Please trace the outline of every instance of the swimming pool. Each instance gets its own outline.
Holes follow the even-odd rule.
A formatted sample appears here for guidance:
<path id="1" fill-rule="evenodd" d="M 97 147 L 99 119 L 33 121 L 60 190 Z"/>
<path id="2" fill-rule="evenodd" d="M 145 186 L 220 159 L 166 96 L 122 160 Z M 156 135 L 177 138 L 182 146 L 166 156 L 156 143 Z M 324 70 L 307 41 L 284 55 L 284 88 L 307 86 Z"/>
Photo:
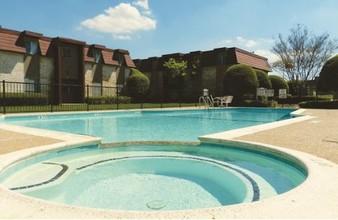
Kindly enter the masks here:
<path id="1" fill-rule="evenodd" d="M 97 136 L 102 138 L 103 145 L 86 146 L 69 149 L 55 150 L 26 159 L 10 166 L 1 173 L 1 183 L 10 189 L 30 196 L 72 205 L 117 210 L 140 210 L 145 211 L 195 209 L 217 207 L 226 205 L 256 201 L 286 192 L 302 183 L 307 176 L 306 169 L 299 160 L 287 155 L 274 152 L 228 145 L 197 144 L 197 138 L 202 135 L 292 118 L 292 109 L 231 108 L 210 110 L 134 111 L 71 114 L 55 114 L 7 117 L 1 120 L 10 124 Z M 196 146 L 190 146 L 183 142 L 192 142 Z M 135 146 L 130 142 L 141 142 Z M 108 149 L 101 146 L 115 146 Z M 120 146 L 118 142 L 123 142 L 125 146 Z M 175 145 L 173 142 L 182 142 Z"/>
<path id="2" fill-rule="evenodd" d="M 228 108 L 224 109 L 212 109 L 208 110 L 204 109 L 194 110 L 159 110 L 129 111 L 115 112 L 64 114 L 53 114 L 33 116 L 22 116 L 6 117 L 2 122 L 22 126 L 67 132 L 101 137 L 103 143 L 134 141 L 198 141 L 199 136 L 230 130 L 262 124 L 292 118 L 291 112 L 295 109 L 278 109 L 256 108 Z"/>

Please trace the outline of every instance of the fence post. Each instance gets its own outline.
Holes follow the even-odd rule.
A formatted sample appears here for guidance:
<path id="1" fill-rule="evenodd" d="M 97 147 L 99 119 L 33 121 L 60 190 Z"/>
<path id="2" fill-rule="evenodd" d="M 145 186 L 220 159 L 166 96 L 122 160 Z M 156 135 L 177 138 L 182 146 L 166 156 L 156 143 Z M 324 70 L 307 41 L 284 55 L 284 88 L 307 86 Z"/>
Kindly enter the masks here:
<path id="1" fill-rule="evenodd" d="M 89 86 L 87 83 L 86 87 L 87 91 L 86 90 L 86 95 L 87 107 L 87 111 L 89 111 Z"/>
<path id="2" fill-rule="evenodd" d="M 117 104 L 117 111 L 119 108 L 119 88 L 117 84 L 116 87 L 116 92 L 117 102 L 116 100 Z"/>
<path id="3" fill-rule="evenodd" d="M 3 114 L 6 114 L 6 96 L 5 92 L 6 94 L 5 84 L 5 80 L 2 81 L 3 86 L 2 84 L 3 89 L 2 93 L 3 91 Z"/>
<path id="4" fill-rule="evenodd" d="M 54 97 L 54 84 L 52 83 L 48 86 L 50 86 L 50 99 L 51 109 L 50 109 L 52 113 L 53 111 Z"/>

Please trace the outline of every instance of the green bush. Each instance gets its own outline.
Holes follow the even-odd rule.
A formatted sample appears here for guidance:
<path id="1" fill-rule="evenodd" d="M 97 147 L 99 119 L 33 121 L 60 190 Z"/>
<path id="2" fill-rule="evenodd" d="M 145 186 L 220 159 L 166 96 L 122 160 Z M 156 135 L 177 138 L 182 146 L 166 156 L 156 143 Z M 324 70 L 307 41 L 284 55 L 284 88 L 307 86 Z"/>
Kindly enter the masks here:
<path id="1" fill-rule="evenodd" d="M 255 71 L 257 78 L 259 86 L 259 88 L 262 88 L 271 89 L 271 82 L 268 76 L 268 74 L 263 71 L 259 70 L 255 70 Z"/>
<path id="2" fill-rule="evenodd" d="M 98 96 L 96 97 L 92 97 L 86 98 L 86 103 L 94 105 L 103 104 L 117 104 L 117 97 L 115 96 Z M 131 98 L 126 96 L 119 96 L 118 99 L 119 104 L 129 104 L 131 102 Z"/>
<path id="3" fill-rule="evenodd" d="M 338 91 L 338 53 L 337 55 L 328 60 L 324 65 L 320 73 L 317 85 L 318 90 L 321 91 Z"/>
<path id="4" fill-rule="evenodd" d="M 278 102 L 273 100 L 269 101 L 255 100 L 243 100 L 239 102 L 237 102 L 232 104 L 232 106 L 241 107 L 276 107 L 278 104 Z"/>
<path id="5" fill-rule="evenodd" d="M 290 96 L 285 99 L 281 99 L 277 98 L 278 103 L 283 104 L 299 104 L 300 102 L 309 101 L 314 101 L 316 98 L 312 96 Z"/>
<path id="6" fill-rule="evenodd" d="M 3 105 L 3 101 L 5 101 L 6 106 L 17 106 L 34 105 L 48 105 L 48 99 L 43 97 L 9 97 L 4 100 L 0 101 L 0 104 Z"/>
<path id="7" fill-rule="evenodd" d="M 312 108 L 329 109 L 338 109 L 338 101 L 310 101 L 308 102 L 303 102 L 299 103 L 299 106 L 302 108 Z"/>
<path id="8" fill-rule="evenodd" d="M 130 96 L 134 99 L 137 100 L 141 100 L 148 92 L 150 86 L 150 82 L 148 78 L 142 73 L 136 69 L 132 69 L 132 71 L 131 75 L 127 78 L 126 83 L 127 91 L 129 95 Z"/>
<path id="9" fill-rule="evenodd" d="M 305 81 L 301 80 L 292 80 L 288 82 L 289 92 L 291 95 L 298 96 L 303 96 L 307 94 L 307 87 Z"/>
<path id="10" fill-rule="evenodd" d="M 225 72 L 224 79 L 224 94 L 228 95 L 232 95 L 234 96 L 234 100 L 237 101 L 243 100 L 245 95 L 254 95 L 256 92 L 257 87 L 258 89 L 258 81 L 254 69 L 249 66 L 242 64 L 237 64 L 232 66 Z"/>
<path id="11" fill-rule="evenodd" d="M 277 96 L 278 96 L 279 92 L 279 89 L 286 89 L 288 93 L 288 89 L 289 90 L 287 82 L 281 77 L 276 75 L 270 75 L 268 76 L 271 82 L 272 88 L 273 90 L 274 88 L 274 95 Z"/>

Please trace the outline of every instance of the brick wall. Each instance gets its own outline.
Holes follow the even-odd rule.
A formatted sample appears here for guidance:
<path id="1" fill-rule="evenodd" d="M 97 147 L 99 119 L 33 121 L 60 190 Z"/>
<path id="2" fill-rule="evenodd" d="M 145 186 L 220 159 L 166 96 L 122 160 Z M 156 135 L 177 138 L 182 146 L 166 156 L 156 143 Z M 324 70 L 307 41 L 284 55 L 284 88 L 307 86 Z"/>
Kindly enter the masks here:
<path id="1" fill-rule="evenodd" d="M 0 81 L 4 80 L 8 81 L 17 82 L 24 82 L 24 58 L 23 54 L 13 52 L 1 51 L 0 52 Z"/>
<path id="2" fill-rule="evenodd" d="M 54 60 L 53 58 L 45 57 L 40 57 L 40 83 L 43 84 L 50 84 L 53 82 L 55 70 L 54 65 Z"/>

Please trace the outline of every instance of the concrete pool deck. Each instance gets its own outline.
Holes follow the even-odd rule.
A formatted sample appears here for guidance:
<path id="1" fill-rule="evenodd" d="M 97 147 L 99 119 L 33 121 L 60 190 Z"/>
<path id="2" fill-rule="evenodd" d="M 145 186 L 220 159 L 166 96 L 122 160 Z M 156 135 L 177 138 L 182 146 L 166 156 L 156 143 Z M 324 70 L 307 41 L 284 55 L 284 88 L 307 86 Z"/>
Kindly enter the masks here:
<path id="1" fill-rule="evenodd" d="M 207 209 L 197 210 L 158 212 L 136 212 L 101 210 L 68 206 L 31 198 L 10 191 L 0 186 L 0 218 L 181 218 L 311 218 L 338 218 L 338 126 L 338 110 L 322 110 L 308 109 L 303 112 L 307 120 L 295 120 L 290 124 L 264 128 L 248 129 L 244 132 L 240 130 L 215 134 L 213 138 L 225 141 L 242 141 L 253 144 L 270 147 L 287 153 L 302 159 L 309 171 L 308 179 L 302 184 L 289 192 L 267 199 L 256 202 Z M 0 167 L 5 157 L 17 154 L 17 150 L 37 152 L 44 148 L 52 148 L 57 145 L 65 146 L 84 141 L 99 141 L 95 138 L 76 135 L 71 135 L 54 132 L 43 132 L 33 129 L 22 129 L 18 127 L 0 124 Z M 38 151 L 33 149 L 32 147 L 38 147 Z"/>

